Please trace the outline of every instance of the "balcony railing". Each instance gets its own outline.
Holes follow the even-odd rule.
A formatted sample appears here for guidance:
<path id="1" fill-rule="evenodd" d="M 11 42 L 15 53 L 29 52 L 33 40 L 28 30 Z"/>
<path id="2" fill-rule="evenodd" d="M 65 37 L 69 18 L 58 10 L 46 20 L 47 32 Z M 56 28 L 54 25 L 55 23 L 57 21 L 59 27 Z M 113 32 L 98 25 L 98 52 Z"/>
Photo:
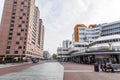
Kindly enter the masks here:
<path id="1" fill-rule="evenodd" d="M 99 47 L 86 49 L 86 52 L 93 52 L 91 51 L 96 52 L 113 52 L 111 51 L 116 52 L 120 51 L 120 46 L 112 46 L 111 50 L 110 47 L 106 46 L 101 46 L 103 47 Z"/>

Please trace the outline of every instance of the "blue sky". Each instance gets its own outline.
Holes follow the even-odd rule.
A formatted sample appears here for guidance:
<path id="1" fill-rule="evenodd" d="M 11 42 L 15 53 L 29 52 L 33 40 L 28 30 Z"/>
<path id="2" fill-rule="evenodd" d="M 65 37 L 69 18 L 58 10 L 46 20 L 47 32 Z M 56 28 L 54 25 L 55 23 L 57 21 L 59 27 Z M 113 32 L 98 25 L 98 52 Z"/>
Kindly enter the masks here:
<path id="1" fill-rule="evenodd" d="M 97 24 L 102 23 L 115 21 L 120 20 L 120 0 L 36 0 L 36 5 L 39 7 L 40 11 L 40 16 L 43 20 L 45 27 L 45 37 L 44 48 L 45 50 L 49 50 L 50 53 L 56 53 L 56 50 L 59 45 L 60 47 L 60 45 L 63 40 L 70 39 L 70 40 L 72 39 L 72 35 L 75 24 L 80 23 L 87 24 L 85 25 L 92 24 Z M 5 0 L 0 0 L 0 11 L 1 9 L 0 16 L 2 12 L 3 1 Z"/>

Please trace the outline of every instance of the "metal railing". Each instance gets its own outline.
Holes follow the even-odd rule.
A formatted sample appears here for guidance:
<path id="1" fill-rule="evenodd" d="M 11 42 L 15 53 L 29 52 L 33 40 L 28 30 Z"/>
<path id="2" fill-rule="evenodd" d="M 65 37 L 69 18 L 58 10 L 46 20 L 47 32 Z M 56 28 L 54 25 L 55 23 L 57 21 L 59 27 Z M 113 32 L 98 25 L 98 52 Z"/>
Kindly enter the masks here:
<path id="1" fill-rule="evenodd" d="M 111 49 L 107 46 L 101 46 L 103 47 L 99 47 L 86 49 L 86 52 L 91 52 L 92 51 L 99 52 L 103 52 L 103 51 L 107 52 L 111 51 L 110 52 L 114 51 L 115 52 L 120 51 L 120 46 L 112 46 L 112 49 Z"/>

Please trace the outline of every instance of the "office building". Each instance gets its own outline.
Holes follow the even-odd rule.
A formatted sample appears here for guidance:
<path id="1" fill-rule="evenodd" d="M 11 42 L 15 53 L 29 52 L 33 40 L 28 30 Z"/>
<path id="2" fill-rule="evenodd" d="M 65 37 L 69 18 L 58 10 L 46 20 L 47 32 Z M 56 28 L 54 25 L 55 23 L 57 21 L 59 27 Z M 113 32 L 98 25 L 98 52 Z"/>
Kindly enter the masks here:
<path id="1" fill-rule="evenodd" d="M 89 25 L 88 27 L 83 24 L 77 24 L 74 28 L 74 35 L 73 35 L 75 43 L 76 42 L 88 42 L 89 43 L 93 41 L 99 37 L 100 37 L 101 33 L 101 27 L 94 27 L 98 25 Z"/>
<path id="2" fill-rule="evenodd" d="M 68 48 L 71 42 L 70 40 L 64 40 L 62 44 L 63 48 Z"/>
<path id="3" fill-rule="evenodd" d="M 57 50 L 57 56 L 58 60 L 63 61 L 69 61 L 70 54 L 68 52 L 70 46 L 72 42 L 69 40 L 65 40 L 62 42 L 62 46 L 58 47 Z"/>
<path id="4" fill-rule="evenodd" d="M 74 31 L 74 41 L 78 43 L 79 43 L 79 49 L 81 50 L 73 50 L 72 54 L 71 52 L 70 55 L 71 53 L 71 58 L 73 62 L 81 63 L 92 64 L 96 62 L 98 62 L 100 64 L 108 62 L 116 63 L 120 63 L 120 51 L 119 53 L 120 47 L 119 43 L 120 41 L 119 42 L 120 34 L 120 21 L 116 21 L 114 22 L 101 24 L 95 25 L 91 25 L 87 27 L 85 25 L 81 24 L 76 25 Z M 82 42 L 87 42 L 87 46 L 86 44 L 82 44 L 85 45 L 84 48 L 80 47 L 81 43 L 84 43 Z M 71 48 L 70 50 L 72 50 Z"/>
<path id="5" fill-rule="evenodd" d="M 43 55 L 41 51 L 41 40 L 40 42 L 41 36 L 39 34 L 42 32 L 39 30 L 44 30 L 39 28 L 41 28 L 41 27 L 39 19 L 40 17 L 40 13 L 38 7 L 35 6 L 35 0 L 5 0 L 3 12 L 2 17 L 0 28 L 1 32 L 0 33 L 0 61 L 4 61 L 11 62 L 15 59 L 16 59 L 17 57 L 18 61 L 23 61 L 23 59 L 25 59 L 33 57 L 38 58 L 42 58 Z"/>
<path id="6" fill-rule="evenodd" d="M 90 64 L 94 64 L 96 62 L 100 64 L 107 63 L 105 62 L 110 62 L 116 64 L 116 63 L 119 64 L 120 62 L 120 44 L 119 46 L 120 42 L 120 21 L 115 21 L 113 22 L 100 24 L 90 25 L 88 27 L 83 24 L 79 24 L 75 25 L 74 30 L 74 32 L 72 36 L 72 43 L 69 47 L 67 52 L 70 56 L 68 57 L 69 61 L 75 62 L 77 63 Z"/>
<path id="7" fill-rule="evenodd" d="M 86 41 L 87 42 L 91 42 L 100 37 L 105 36 L 111 35 L 120 34 L 120 21 L 115 21 L 113 22 L 100 24 L 96 25 L 98 24 L 90 25 L 88 27 L 83 24 L 77 24 L 74 28 L 74 37 L 73 35 L 75 42 L 82 42 Z"/>

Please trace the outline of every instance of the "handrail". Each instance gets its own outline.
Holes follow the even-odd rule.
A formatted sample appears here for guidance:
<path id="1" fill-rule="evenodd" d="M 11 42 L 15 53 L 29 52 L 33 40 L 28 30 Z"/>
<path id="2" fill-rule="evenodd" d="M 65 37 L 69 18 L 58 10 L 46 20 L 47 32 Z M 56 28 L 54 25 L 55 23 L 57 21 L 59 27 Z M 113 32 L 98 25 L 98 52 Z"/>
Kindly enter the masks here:
<path id="1" fill-rule="evenodd" d="M 119 51 L 120 51 L 120 46 L 112 46 L 112 50 L 109 50 L 109 47 L 107 46 L 102 46 L 102 47 L 90 48 L 85 51 Z"/>

